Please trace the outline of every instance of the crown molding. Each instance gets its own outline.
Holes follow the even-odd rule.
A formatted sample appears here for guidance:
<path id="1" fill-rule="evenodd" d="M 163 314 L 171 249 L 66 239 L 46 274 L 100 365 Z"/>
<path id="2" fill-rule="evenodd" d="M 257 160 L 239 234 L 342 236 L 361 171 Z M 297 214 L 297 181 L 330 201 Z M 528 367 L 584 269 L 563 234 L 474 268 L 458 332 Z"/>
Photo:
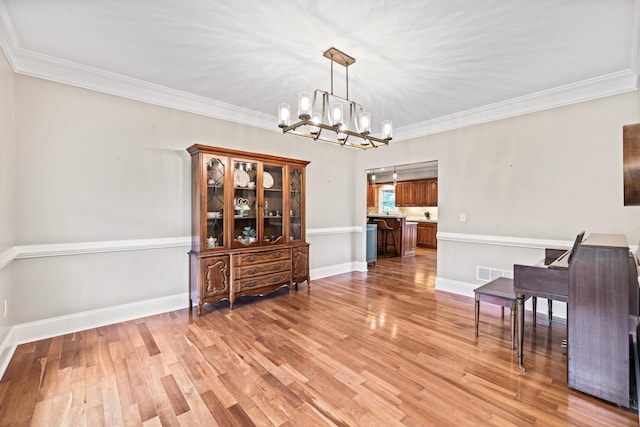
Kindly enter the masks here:
<path id="1" fill-rule="evenodd" d="M 480 107 L 441 117 L 396 129 L 392 143 L 488 122 L 559 107 L 586 101 L 633 91 L 638 89 L 638 74 L 630 69 L 578 82 L 501 102 Z"/>
<path id="2" fill-rule="evenodd" d="M 12 61 L 17 73 L 130 99 L 187 112 L 269 130 L 281 131 L 276 125 L 276 117 L 207 98 L 118 74 L 105 71 L 30 51 L 22 49 L 17 49 L 17 58 Z"/>
<path id="3" fill-rule="evenodd" d="M 108 72 L 21 48 L 4 4 L 0 0 L 0 46 L 13 69 L 17 73 L 169 108 L 281 133 L 281 129 L 276 126 L 277 116 L 262 113 L 114 73 Z M 393 143 L 483 123 L 627 92 L 638 89 L 640 68 L 640 31 L 635 31 L 633 35 L 629 69 L 501 102 L 480 107 L 395 129 Z M 634 22 L 640 21 L 640 0 L 636 0 Z"/>

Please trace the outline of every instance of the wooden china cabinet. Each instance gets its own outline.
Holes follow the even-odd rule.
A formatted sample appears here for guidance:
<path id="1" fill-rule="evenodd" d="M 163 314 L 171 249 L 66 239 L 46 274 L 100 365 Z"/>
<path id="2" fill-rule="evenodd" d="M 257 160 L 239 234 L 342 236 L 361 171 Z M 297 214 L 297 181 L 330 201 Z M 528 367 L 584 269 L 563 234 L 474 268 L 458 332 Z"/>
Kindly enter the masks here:
<path id="1" fill-rule="evenodd" d="M 197 311 L 200 316 L 203 304 L 228 299 L 232 309 L 235 297 L 243 295 L 262 295 L 286 285 L 292 288 L 305 280 L 309 288 L 309 245 L 305 241 L 305 167 L 310 162 L 305 161 L 207 146 L 195 144 L 187 149 L 192 158 L 192 248 L 190 252 L 190 305 L 197 303 Z"/>

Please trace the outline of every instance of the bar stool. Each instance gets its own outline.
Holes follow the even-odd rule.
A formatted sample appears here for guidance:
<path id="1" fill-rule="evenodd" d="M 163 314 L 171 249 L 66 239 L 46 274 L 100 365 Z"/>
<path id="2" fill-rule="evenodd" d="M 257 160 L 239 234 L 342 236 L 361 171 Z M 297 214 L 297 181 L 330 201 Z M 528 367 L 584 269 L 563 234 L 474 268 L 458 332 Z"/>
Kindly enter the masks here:
<path id="1" fill-rule="evenodd" d="M 394 233 L 393 232 L 395 229 L 388 226 L 387 222 L 381 219 L 377 219 L 372 222 L 377 224 L 379 229 L 382 233 L 382 237 L 383 255 L 386 256 L 387 247 L 388 243 L 388 236 L 390 233 L 393 244 L 394 249 L 397 256 L 397 247 Z"/>

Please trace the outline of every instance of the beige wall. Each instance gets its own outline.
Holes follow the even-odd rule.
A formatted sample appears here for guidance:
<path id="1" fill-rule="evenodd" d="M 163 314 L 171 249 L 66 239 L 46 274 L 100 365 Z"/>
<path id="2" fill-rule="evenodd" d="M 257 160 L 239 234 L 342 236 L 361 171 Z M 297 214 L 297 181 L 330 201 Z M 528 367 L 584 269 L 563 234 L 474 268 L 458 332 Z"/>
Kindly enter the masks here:
<path id="1" fill-rule="evenodd" d="M 26 245 L 185 237 L 190 235 L 190 160 L 185 148 L 196 143 L 311 160 L 307 173 L 307 228 L 350 227 L 354 224 L 353 209 L 356 152 L 313 141 L 249 127 L 34 78 L 18 75 L 15 79 L 16 95 L 16 214 L 18 219 L 15 229 L 16 245 Z M 167 249 L 15 260 L 14 268 L 17 323 L 26 322 L 121 304 L 185 293 L 188 288 L 188 248 Z M 349 232 L 327 235 L 310 236 L 312 270 L 350 262 L 355 259 L 353 245 L 359 243 Z"/>
<path id="2" fill-rule="evenodd" d="M 1 251 L 13 245 L 13 218 L 12 207 L 13 203 L 14 165 L 14 95 L 15 83 L 14 74 L 2 51 L 0 51 L 0 208 L 0 251 Z"/>
<path id="3" fill-rule="evenodd" d="M 14 204 L 14 149 L 15 145 L 14 134 L 14 97 L 15 81 L 13 72 L 2 51 L 0 51 L 0 254 L 12 247 L 14 243 L 13 231 L 15 227 Z M 0 343 L 4 339 L 13 321 L 12 310 L 8 310 L 6 318 L 3 312 L 3 304 L 6 299 L 12 308 L 12 269 L 9 265 L 4 268 L 0 268 Z"/>
<path id="4" fill-rule="evenodd" d="M 624 207 L 622 176 L 622 125 L 640 121 L 637 91 L 624 94 L 487 123 L 393 144 L 386 150 L 381 149 L 360 154 L 359 169 L 363 173 L 368 168 L 431 160 L 438 160 L 439 186 L 438 228 L 441 232 L 571 241 L 578 231 L 626 234 L 631 245 L 638 245 L 640 238 L 640 207 Z M 511 269 L 514 262 L 535 262 L 540 259 L 542 251 L 455 242 L 438 242 L 438 278 L 471 284 L 476 283 L 476 265 Z M 365 205 L 364 178 L 359 195 L 363 214 Z M 459 221 L 459 213 L 466 213 L 466 223 Z"/>

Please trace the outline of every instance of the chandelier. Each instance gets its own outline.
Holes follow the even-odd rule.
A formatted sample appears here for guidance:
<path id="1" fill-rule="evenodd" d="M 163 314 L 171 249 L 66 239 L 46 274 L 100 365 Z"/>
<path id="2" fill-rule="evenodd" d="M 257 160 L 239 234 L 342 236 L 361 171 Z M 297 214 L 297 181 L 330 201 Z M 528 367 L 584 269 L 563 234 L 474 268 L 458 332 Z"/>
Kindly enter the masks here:
<path id="1" fill-rule="evenodd" d="M 316 89 L 312 95 L 308 92 L 300 92 L 298 96 L 298 121 L 290 125 L 291 112 L 289 104 L 284 103 L 278 104 L 278 115 L 279 127 L 286 133 L 362 149 L 375 148 L 381 145 L 387 145 L 392 138 L 392 121 L 386 119 L 382 123 L 382 135 L 379 139 L 371 134 L 371 120 L 370 113 L 364 111 L 362 105 L 349 99 L 348 88 L 348 67 L 357 60 L 333 47 L 324 52 L 323 56 L 331 60 L 331 92 Z M 346 71 L 346 98 L 333 95 L 333 63 L 344 66 Z M 348 117 L 343 113 L 348 109 Z"/>

